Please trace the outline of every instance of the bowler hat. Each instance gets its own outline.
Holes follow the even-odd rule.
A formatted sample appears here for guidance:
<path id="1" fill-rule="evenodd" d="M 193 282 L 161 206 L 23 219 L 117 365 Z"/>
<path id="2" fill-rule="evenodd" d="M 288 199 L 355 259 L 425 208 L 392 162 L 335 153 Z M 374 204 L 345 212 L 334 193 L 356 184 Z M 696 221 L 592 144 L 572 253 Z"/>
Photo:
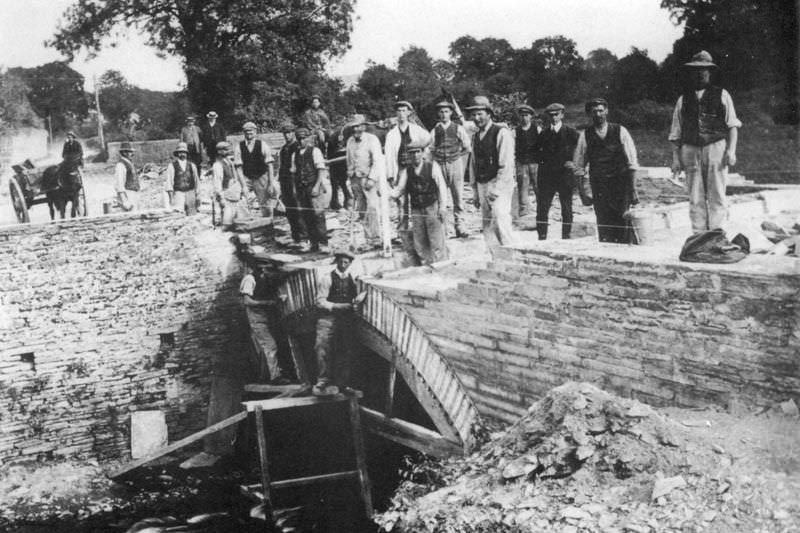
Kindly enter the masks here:
<path id="1" fill-rule="evenodd" d="M 135 150 L 130 142 L 126 141 L 125 141 L 120 144 L 119 152 L 135 152 Z"/>
<path id="2" fill-rule="evenodd" d="M 712 57 L 710 53 L 704 50 L 694 54 L 691 61 L 684 64 L 685 67 L 692 68 L 715 68 L 718 66 L 713 63 Z"/>
<path id="3" fill-rule="evenodd" d="M 608 102 L 606 99 L 599 97 L 590 100 L 586 102 L 585 107 L 586 113 L 589 113 L 594 106 L 599 105 L 603 105 L 606 109 L 609 107 Z"/>
<path id="4" fill-rule="evenodd" d="M 183 142 L 179 142 L 177 145 L 176 149 L 173 151 L 173 155 L 177 155 L 179 153 L 188 153 L 188 147 L 187 143 Z"/>
<path id="5" fill-rule="evenodd" d="M 206 115 L 207 118 L 217 118 L 218 116 L 218 114 L 214 111 L 209 111 Z"/>
<path id="6" fill-rule="evenodd" d="M 451 109 L 451 110 L 455 111 L 455 105 L 451 102 L 447 100 L 443 100 L 439 102 L 438 102 L 435 107 L 440 108 L 446 107 Z"/>
<path id="7" fill-rule="evenodd" d="M 527 113 L 534 115 L 536 114 L 534 109 L 530 106 L 526 104 L 522 104 L 517 107 L 517 110 L 520 114 Z"/>
<path id="8" fill-rule="evenodd" d="M 491 112 L 493 112 L 489 99 L 485 96 L 475 96 L 473 99 L 471 104 L 464 109 L 467 111 L 472 111 L 485 110 Z"/>
<path id="9" fill-rule="evenodd" d="M 562 111 L 565 109 L 564 105 L 563 105 L 559 103 L 552 103 L 546 107 L 544 111 L 547 113 Z"/>
<path id="10" fill-rule="evenodd" d="M 248 121 L 242 127 L 242 131 L 246 131 L 250 130 L 257 131 L 257 127 L 255 123 Z"/>
<path id="11" fill-rule="evenodd" d="M 281 126 L 281 132 L 285 133 L 288 132 L 292 132 L 296 130 L 295 125 L 290 122 L 284 122 Z"/>
<path id="12" fill-rule="evenodd" d="M 300 139 L 310 136 L 310 132 L 308 128 L 302 127 L 298 128 L 297 128 L 295 133 L 297 138 Z"/>
<path id="13" fill-rule="evenodd" d="M 367 124 L 367 120 L 365 115 L 361 114 L 354 114 L 351 121 L 348 125 L 352 127 L 354 127 Z"/>
<path id="14" fill-rule="evenodd" d="M 394 106 L 395 109 L 405 106 L 406 107 L 410 110 L 413 111 L 414 109 L 413 105 L 409 102 L 405 100 L 401 100 L 397 102 L 396 102 Z"/>

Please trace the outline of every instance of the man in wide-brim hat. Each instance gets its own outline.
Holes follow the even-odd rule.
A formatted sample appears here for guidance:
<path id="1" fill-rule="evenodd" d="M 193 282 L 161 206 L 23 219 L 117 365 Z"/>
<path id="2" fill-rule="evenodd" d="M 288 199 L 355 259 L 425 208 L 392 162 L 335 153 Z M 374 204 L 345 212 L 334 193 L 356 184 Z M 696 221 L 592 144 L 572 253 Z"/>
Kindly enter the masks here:
<path id="1" fill-rule="evenodd" d="M 131 143 L 127 141 L 121 143 L 119 149 L 120 159 L 115 168 L 115 189 L 117 193 L 120 206 L 126 211 L 130 211 L 138 209 L 139 205 L 139 197 L 140 185 L 139 176 L 135 168 L 132 158 L 135 151 Z"/>
<path id="2" fill-rule="evenodd" d="M 382 216 L 388 207 L 385 196 L 388 192 L 385 170 L 385 161 L 380 142 L 377 136 L 366 131 L 367 121 L 365 115 L 356 114 L 350 123 L 352 134 L 348 139 L 345 146 L 346 162 L 346 170 L 352 189 L 354 201 L 354 208 L 363 224 L 367 244 L 374 247 L 390 246 L 388 228 L 382 233 L 382 219 L 387 225 L 388 215 Z M 383 191 L 383 196 L 379 196 L 379 191 Z"/>
<path id="3" fill-rule="evenodd" d="M 188 160 L 188 147 L 186 142 L 179 142 L 173 153 L 175 158 L 166 168 L 165 190 L 167 193 L 170 207 L 183 212 L 188 215 L 196 214 L 198 200 L 196 192 L 199 181 L 198 169 L 194 163 Z"/>
<path id="4" fill-rule="evenodd" d="M 738 131 L 742 124 L 737 118 L 731 95 L 724 89 L 711 83 L 711 71 L 717 67 L 708 51 L 699 51 L 683 66 L 690 72 L 692 86 L 686 87 L 676 103 L 668 140 L 673 144 L 672 174 L 677 175 L 681 170 L 685 170 L 690 204 L 690 216 L 693 232 L 698 232 L 720 228 L 727 218 L 726 185 L 728 167 L 736 164 L 736 154 Z"/>
<path id="5" fill-rule="evenodd" d="M 439 121 L 431 131 L 433 160 L 437 163 L 441 170 L 452 200 L 454 224 L 456 237 L 465 237 L 467 234 L 463 219 L 463 190 L 466 158 L 471 151 L 471 140 L 464 126 L 452 121 L 452 117 L 455 110 L 455 104 L 447 99 L 436 103 L 437 113 Z"/>

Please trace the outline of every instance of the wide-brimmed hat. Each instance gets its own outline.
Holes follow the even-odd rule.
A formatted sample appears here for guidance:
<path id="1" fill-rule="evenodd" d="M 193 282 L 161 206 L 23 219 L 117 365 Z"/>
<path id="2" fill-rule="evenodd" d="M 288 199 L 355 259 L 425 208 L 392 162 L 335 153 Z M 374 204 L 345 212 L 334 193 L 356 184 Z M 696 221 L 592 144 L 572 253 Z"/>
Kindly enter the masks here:
<path id="1" fill-rule="evenodd" d="M 209 111 L 206 115 L 207 118 L 217 118 L 218 116 L 218 114 L 214 111 Z"/>
<path id="2" fill-rule="evenodd" d="M 447 100 L 443 100 L 435 104 L 436 109 L 437 108 L 442 108 L 446 107 L 452 109 L 450 110 L 455 111 L 455 105 L 451 102 Z"/>
<path id="3" fill-rule="evenodd" d="M 215 146 L 216 150 L 224 149 L 228 149 L 230 148 L 230 144 L 226 141 L 219 141 Z"/>
<path id="4" fill-rule="evenodd" d="M 368 123 L 366 116 L 362 114 L 354 114 L 350 122 L 349 122 L 348 126 L 353 127 L 364 125 Z"/>
<path id="5" fill-rule="evenodd" d="M 335 249 L 333 253 L 334 258 L 334 262 L 339 257 L 348 257 L 351 261 L 355 260 L 355 256 L 349 249 L 345 248 Z"/>
<path id="6" fill-rule="evenodd" d="M 587 113 L 590 112 L 593 107 L 597 105 L 603 105 L 607 109 L 609 106 L 608 101 L 604 98 L 600 97 L 596 97 L 586 102 L 585 106 L 585 110 Z"/>
<path id="7" fill-rule="evenodd" d="M 74 137 L 76 138 L 77 136 L 74 131 L 70 130 L 71 131 L 68 131 L 66 135 L 69 136 Z"/>
<path id="8" fill-rule="evenodd" d="M 321 101 L 322 100 L 319 94 L 312 94 L 310 98 L 310 100 L 312 100 L 317 99 Z"/>
<path id="9" fill-rule="evenodd" d="M 188 115 L 186 118 L 187 122 L 189 120 L 195 121 L 196 119 L 197 118 L 193 115 Z"/>
<path id="10" fill-rule="evenodd" d="M 717 65 L 713 63 L 712 57 L 710 53 L 704 50 L 694 54 L 691 61 L 684 64 L 684 67 L 691 68 L 717 68 Z"/>
<path id="11" fill-rule="evenodd" d="M 400 100 L 394 104 L 394 108 L 396 109 L 404 106 L 408 108 L 409 110 L 413 111 L 414 109 L 413 105 L 408 101 L 404 100 Z"/>
<path id="12" fill-rule="evenodd" d="M 309 137 L 311 134 L 308 128 L 302 127 L 296 129 L 295 134 L 298 139 Z"/>
<path id="13" fill-rule="evenodd" d="M 290 122 L 283 122 L 280 127 L 280 131 L 283 133 L 290 132 L 294 132 L 296 128 L 295 125 Z"/>
<path id="14" fill-rule="evenodd" d="M 489 112 L 493 112 L 489 99 L 485 96 L 475 96 L 472 101 L 470 105 L 465 108 L 466 111 L 472 111 L 485 110 Z"/>
<path id="15" fill-rule="evenodd" d="M 526 113 L 528 113 L 532 115 L 536 115 L 535 109 L 530 106 L 526 104 L 522 104 L 516 107 L 519 114 Z"/>
<path id="16" fill-rule="evenodd" d="M 409 153 L 415 151 L 421 151 L 425 149 L 428 143 L 424 143 L 419 141 L 412 141 L 411 143 L 407 145 L 406 150 Z"/>
<path id="17" fill-rule="evenodd" d="M 187 143 L 183 142 L 179 142 L 177 145 L 176 149 L 173 151 L 173 155 L 177 155 L 179 153 L 187 153 L 188 155 L 188 147 Z"/>
<path id="18" fill-rule="evenodd" d="M 251 121 L 247 121 L 242 127 L 242 131 L 246 131 L 250 130 L 257 131 L 258 128 L 257 128 L 256 124 Z"/>
<path id="19" fill-rule="evenodd" d="M 131 153 L 136 151 L 131 143 L 127 141 L 125 141 L 120 144 L 119 152 L 131 152 Z"/>
<path id="20" fill-rule="evenodd" d="M 544 111 L 547 113 L 555 112 L 560 111 L 564 111 L 566 107 L 562 104 L 558 103 L 552 103 L 546 107 Z"/>

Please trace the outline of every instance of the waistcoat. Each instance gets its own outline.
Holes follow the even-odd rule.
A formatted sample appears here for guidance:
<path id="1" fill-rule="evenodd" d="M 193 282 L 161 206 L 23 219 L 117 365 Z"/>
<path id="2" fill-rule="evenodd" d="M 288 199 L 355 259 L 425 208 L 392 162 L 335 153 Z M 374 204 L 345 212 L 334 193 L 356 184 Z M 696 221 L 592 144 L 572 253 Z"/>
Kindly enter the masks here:
<path id="1" fill-rule="evenodd" d="M 515 154 L 517 162 L 523 164 L 538 163 L 538 140 L 539 134 L 534 123 L 527 131 L 521 127 L 517 127 L 516 131 Z"/>
<path id="2" fill-rule="evenodd" d="M 434 147 L 433 156 L 435 161 L 440 162 L 451 162 L 457 159 L 461 156 L 461 148 L 458 136 L 458 124 L 453 122 L 445 129 L 440 123 L 435 127 L 434 134 Z"/>
<path id="3" fill-rule="evenodd" d="M 683 94 L 681 139 L 682 143 L 698 146 L 704 146 L 722 139 L 726 138 L 728 129 L 725 123 L 725 111 L 722 101 L 722 88 L 715 86 L 709 86 L 705 90 L 699 103 L 693 90 L 687 91 Z"/>
<path id="4" fill-rule="evenodd" d="M 264 160 L 264 155 L 261 140 L 256 138 L 252 152 L 248 151 L 244 140 L 240 142 L 240 150 L 242 161 L 242 171 L 246 178 L 255 179 L 266 173 L 268 167 Z"/>
<path id="5" fill-rule="evenodd" d="M 492 124 L 482 140 L 480 137 L 480 132 L 475 133 L 473 141 L 473 149 L 475 161 L 476 179 L 477 183 L 486 183 L 495 178 L 499 169 L 499 152 L 497 147 L 497 143 L 500 127 L 496 124 Z"/>
<path id="6" fill-rule="evenodd" d="M 126 159 L 121 159 L 121 162 L 125 165 L 126 169 L 125 189 L 133 191 L 139 191 L 140 187 L 139 178 L 135 171 L 135 169 L 132 162 Z"/>
<path id="7" fill-rule="evenodd" d="M 304 151 L 298 151 L 297 154 L 299 163 L 297 170 L 297 175 L 298 183 L 305 186 L 310 186 L 316 183 L 317 179 L 317 170 L 314 163 L 313 152 L 313 147 L 307 149 Z"/>
<path id="8" fill-rule="evenodd" d="M 342 278 L 334 269 L 331 273 L 331 285 L 327 300 L 333 303 L 351 303 L 356 296 L 356 284 L 351 275 L 349 274 Z"/>
<path id="9" fill-rule="evenodd" d="M 191 163 L 187 161 L 185 170 L 181 170 L 178 161 L 173 161 L 173 167 L 174 173 L 173 186 L 174 190 L 183 192 L 191 190 L 195 188 L 195 178 L 193 169 Z"/>
<path id="10" fill-rule="evenodd" d="M 428 161 L 423 163 L 420 173 L 418 175 L 413 167 L 406 169 L 407 175 L 407 191 L 408 191 L 412 208 L 424 208 L 433 205 L 438 199 L 438 189 L 432 175 L 432 163 Z"/>

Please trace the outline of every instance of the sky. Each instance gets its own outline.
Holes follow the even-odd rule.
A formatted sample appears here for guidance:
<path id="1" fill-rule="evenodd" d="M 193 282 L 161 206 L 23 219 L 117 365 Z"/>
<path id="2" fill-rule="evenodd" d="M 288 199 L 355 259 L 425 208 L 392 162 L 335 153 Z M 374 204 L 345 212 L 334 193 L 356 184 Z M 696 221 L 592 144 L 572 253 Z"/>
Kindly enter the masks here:
<path id="1" fill-rule="evenodd" d="M 424 47 L 434 59 L 447 58 L 449 44 L 460 36 L 469 35 L 479 39 L 487 37 L 506 38 L 514 48 L 528 47 L 534 40 L 551 35 L 563 35 L 576 41 L 579 51 L 584 57 L 592 50 L 603 46 L 622 58 L 634 47 L 648 50 L 650 57 L 659 62 L 671 51 L 672 43 L 682 35 L 682 29 L 673 25 L 666 10 L 659 8 L 659 0 L 357 0 L 351 50 L 328 66 L 329 73 L 336 76 L 358 75 L 363 70 L 368 60 L 394 67 L 400 54 L 411 45 Z M 74 0 L 0 0 L 0 67 L 31 67 L 63 59 L 54 49 L 45 47 L 43 42 L 55 33 L 61 14 Z M 145 46 L 143 38 L 132 30 L 116 48 L 105 47 L 96 59 L 88 60 L 82 53 L 70 66 L 85 76 L 87 90 L 92 90 L 91 79 L 110 69 L 120 70 L 129 82 L 147 89 L 168 91 L 180 89 L 185 83 L 180 61 L 174 58 L 159 59 L 153 50 Z"/>

